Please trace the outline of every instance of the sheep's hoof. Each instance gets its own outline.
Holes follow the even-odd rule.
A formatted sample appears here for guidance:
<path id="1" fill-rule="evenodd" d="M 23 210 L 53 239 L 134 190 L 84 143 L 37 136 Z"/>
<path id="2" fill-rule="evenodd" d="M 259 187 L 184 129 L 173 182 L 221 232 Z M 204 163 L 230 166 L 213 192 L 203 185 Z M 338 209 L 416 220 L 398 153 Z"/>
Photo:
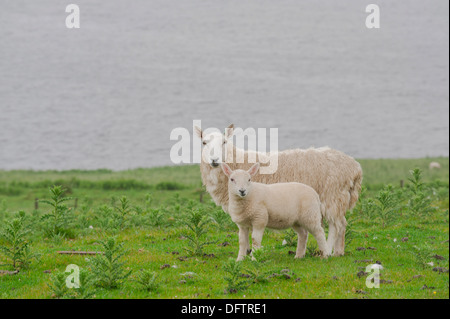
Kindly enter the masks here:
<path id="1" fill-rule="evenodd" d="M 245 257 L 243 256 L 238 256 L 236 260 L 236 262 L 238 262 L 243 261 Z"/>
<path id="2" fill-rule="evenodd" d="M 300 259 L 304 258 L 305 255 L 295 255 L 294 259 Z"/>

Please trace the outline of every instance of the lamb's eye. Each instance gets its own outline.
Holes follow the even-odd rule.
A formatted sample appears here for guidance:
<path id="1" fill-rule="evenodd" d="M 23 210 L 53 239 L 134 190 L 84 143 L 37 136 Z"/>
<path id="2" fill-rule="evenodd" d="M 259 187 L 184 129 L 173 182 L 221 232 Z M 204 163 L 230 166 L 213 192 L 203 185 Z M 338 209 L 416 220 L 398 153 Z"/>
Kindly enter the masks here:
<path id="1" fill-rule="evenodd" d="M 231 178 L 231 181 L 234 182 L 234 180 L 235 179 Z"/>
<path id="2" fill-rule="evenodd" d="M 203 141 L 203 145 L 206 145 L 207 144 L 206 141 Z"/>
<path id="3" fill-rule="evenodd" d="M 248 182 L 250 182 L 250 179 L 248 179 Z"/>
<path id="4" fill-rule="evenodd" d="M 224 141 L 223 144 L 224 146 L 226 143 L 226 141 Z"/>

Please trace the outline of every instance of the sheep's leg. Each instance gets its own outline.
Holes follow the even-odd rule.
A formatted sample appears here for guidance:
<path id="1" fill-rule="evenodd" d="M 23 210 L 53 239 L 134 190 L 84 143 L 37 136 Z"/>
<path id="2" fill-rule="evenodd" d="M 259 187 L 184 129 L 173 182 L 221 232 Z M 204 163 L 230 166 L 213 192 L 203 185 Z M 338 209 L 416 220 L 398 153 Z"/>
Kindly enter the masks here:
<path id="1" fill-rule="evenodd" d="M 336 221 L 336 236 L 334 244 L 334 256 L 340 256 L 344 255 L 345 245 L 345 231 L 347 223 L 345 217 L 341 217 L 340 219 Z"/>
<path id="2" fill-rule="evenodd" d="M 329 246 L 328 246 L 323 228 L 319 225 L 320 226 L 316 228 L 311 231 L 311 232 L 316 240 L 318 245 L 319 249 L 324 257 L 328 257 L 330 254 Z"/>
<path id="3" fill-rule="evenodd" d="M 240 226 L 238 224 L 239 230 L 239 251 L 237 259 L 237 261 L 242 261 L 245 257 L 247 253 L 247 252 L 250 248 L 249 239 L 249 229 L 248 227 Z"/>
<path id="4" fill-rule="evenodd" d="M 334 246 L 334 256 L 340 256 L 344 255 L 345 245 L 345 227 L 340 229 L 336 238 Z"/>
<path id="5" fill-rule="evenodd" d="M 252 252 L 257 250 L 257 249 L 261 248 L 261 244 L 264 231 L 264 227 L 257 227 L 253 226 L 252 235 Z M 254 257 L 251 258 L 254 260 Z"/>
<path id="6" fill-rule="evenodd" d="M 330 254 L 332 253 L 335 244 L 336 238 L 336 226 L 333 224 L 335 223 L 329 223 L 328 235 L 327 244 L 328 245 Z"/>
<path id="7" fill-rule="evenodd" d="M 293 228 L 298 235 L 298 240 L 295 258 L 302 258 L 305 256 L 307 244 L 308 235 L 308 231 L 302 227 L 298 226 L 293 227 Z"/>

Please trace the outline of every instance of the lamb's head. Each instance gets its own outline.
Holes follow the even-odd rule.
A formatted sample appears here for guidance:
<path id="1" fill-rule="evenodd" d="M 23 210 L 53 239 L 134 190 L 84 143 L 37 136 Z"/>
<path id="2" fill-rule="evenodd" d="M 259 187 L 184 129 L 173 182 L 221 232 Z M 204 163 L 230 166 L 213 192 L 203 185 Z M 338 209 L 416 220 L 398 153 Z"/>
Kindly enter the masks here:
<path id="1" fill-rule="evenodd" d="M 199 127 L 195 126 L 195 131 L 197 135 L 202 141 L 202 162 L 210 164 L 212 168 L 218 168 L 220 163 L 225 162 L 225 158 L 227 150 L 227 145 L 228 139 L 232 137 L 234 125 L 232 124 L 226 128 L 224 135 L 218 132 L 206 133 L 202 131 Z"/>
<path id="2" fill-rule="evenodd" d="M 228 186 L 229 193 L 237 196 L 241 198 L 246 197 L 249 193 L 251 189 L 252 185 L 251 178 L 256 175 L 261 164 L 256 163 L 247 171 L 239 169 L 233 171 L 226 163 L 222 163 L 221 166 L 224 173 L 229 179 Z"/>

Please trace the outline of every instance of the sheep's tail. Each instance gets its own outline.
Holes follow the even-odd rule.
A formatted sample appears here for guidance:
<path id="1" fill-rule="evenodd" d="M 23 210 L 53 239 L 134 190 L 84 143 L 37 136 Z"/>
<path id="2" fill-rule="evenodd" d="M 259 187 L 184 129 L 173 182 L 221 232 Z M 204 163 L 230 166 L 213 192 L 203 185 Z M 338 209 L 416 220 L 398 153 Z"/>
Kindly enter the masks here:
<path id="1" fill-rule="evenodd" d="M 358 166 L 356 170 L 356 173 L 353 179 L 353 182 L 349 190 L 350 196 L 350 198 L 348 210 L 354 209 L 353 208 L 359 199 L 359 195 L 361 190 L 363 175 L 362 169 L 359 163 L 358 164 L 357 162 Z"/>
<path id="2" fill-rule="evenodd" d="M 321 201 L 320 207 L 322 216 L 322 226 L 325 219 L 329 225 L 332 224 L 335 228 L 338 234 L 346 230 L 347 222 L 345 216 L 346 211 L 353 209 L 359 198 L 360 193 L 361 189 L 362 181 L 363 176 L 361 167 L 358 162 L 356 167 L 355 167 L 353 176 L 351 179 L 347 189 L 343 191 L 344 196 L 335 197 L 332 203 L 327 203 L 325 200 Z"/>

